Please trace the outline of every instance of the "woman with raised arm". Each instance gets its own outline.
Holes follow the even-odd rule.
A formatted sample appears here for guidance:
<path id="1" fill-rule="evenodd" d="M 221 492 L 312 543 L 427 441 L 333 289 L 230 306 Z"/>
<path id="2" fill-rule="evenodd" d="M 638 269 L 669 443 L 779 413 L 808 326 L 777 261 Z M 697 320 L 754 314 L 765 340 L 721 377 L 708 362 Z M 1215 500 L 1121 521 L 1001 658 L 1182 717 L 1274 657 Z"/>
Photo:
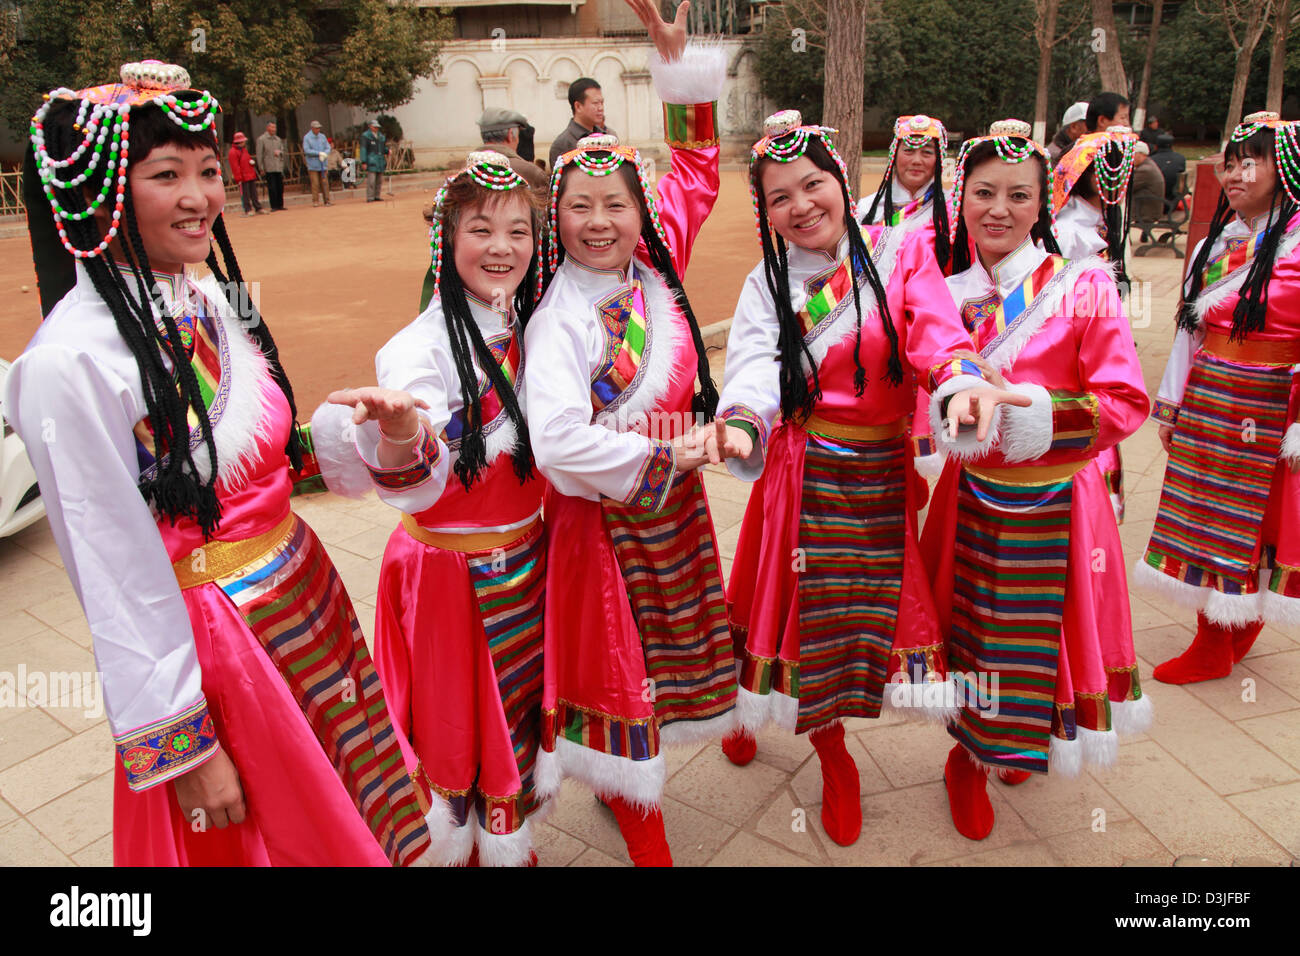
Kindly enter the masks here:
<path id="1" fill-rule="evenodd" d="M 672 865 L 659 807 L 665 778 L 663 744 L 719 737 L 733 726 L 736 683 L 716 541 L 698 468 L 707 458 L 692 442 L 694 423 L 712 418 L 717 400 L 697 321 L 680 283 L 695 239 L 716 198 L 719 185 L 716 104 L 726 74 L 722 51 L 687 45 L 683 2 L 672 25 L 664 24 L 651 0 L 630 0 L 656 44 L 649 70 L 662 100 L 672 166 L 653 189 L 646 180 L 639 152 L 606 136 L 587 137 L 558 160 L 551 179 L 548 286 L 525 334 L 526 355 L 538 373 L 528 383 L 525 404 L 537 465 L 551 484 L 546 500 L 548 548 L 543 749 L 537 771 L 539 793 L 553 795 L 566 775 L 591 785 L 612 809 L 637 865 Z"/>
<path id="2" fill-rule="evenodd" d="M 1300 619 L 1300 423 L 1300 393 L 1292 370 L 1300 361 L 1300 171 L 1297 123 L 1281 121 L 1275 112 L 1249 114 L 1235 130 L 1225 151 L 1220 177 L 1223 190 L 1208 233 L 1194 255 L 1186 278 L 1175 343 L 1159 388 L 1154 414 L 1169 458 L 1155 528 L 1144 557 L 1135 567 L 1135 580 L 1199 612 L 1196 636 L 1185 653 L 1154 668 L 1157 681 L 1180 684 L 1226 677 L 1250 650 L 1265 622 L 1294 626 Z"/>
<path id="3" fill-rule="evenodd" d="M 219 106 L 178 67 L 149 61 L 123 66 L 120 83 L 51 93 L 33 120 L 27 165 L 28 215 L 46 319 L 8 376 L 4 409 L 31 455 L 56 542 L 88 620 L 116 749 L 113 856 L 118 865 L 341 865 L 410 863 L 426 851 L 430 840 L 357 619 L 337 573 L 315 535 L 290 509 L 290 494 L 311 451 L 310 436 L 296 426 L 293 394 L 266 323 L 253 307 L 221 217 L 225 198 L 213 121 Z M 199 279 L 190 267 L 202 261 L 213 274 Z"/>

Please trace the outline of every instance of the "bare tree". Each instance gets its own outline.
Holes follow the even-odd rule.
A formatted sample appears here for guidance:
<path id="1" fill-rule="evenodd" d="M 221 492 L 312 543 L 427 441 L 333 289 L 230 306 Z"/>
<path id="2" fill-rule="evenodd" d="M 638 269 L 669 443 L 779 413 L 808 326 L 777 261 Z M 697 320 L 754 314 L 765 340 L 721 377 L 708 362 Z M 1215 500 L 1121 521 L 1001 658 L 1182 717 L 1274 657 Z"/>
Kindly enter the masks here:
<path id="1" fill-rule="evenodd" d="M 1033 124 L 1033 138 L 1041 144 L 1046 144 L 1046 127 L 1052 51 L 1056 41 L 1055 35 L 1059 4 L 1059 0 L 1035 0 L 1036 16 L 1034 26 L 1034 33 L 1039 52 L 1039 60 Z"/>
<path id="2" fill-rule="evenodd" d="M 1145 125 L 1146 113 L 1152 67 L 1163 10 L 1164 0 L 1154 0 L 1153 20 L 1148 40 L 1139 92 L 1132 117 L 1132 128 L 1141 131 Z"/>
<path id="3" fill-rule="evenodd" d="M 1260 39 L 1269 22 L 1275 0 L 1216 0 L 1212 1 L 1195 0 L 1196 11 L 1204 16 L 1212 17 L 1224 26 L 1236 56 L 1234 79 L 1220 147 L 1225 147 L 1233 130 L 1240 121 L 1251 60 Z"/>
<path id="4" fill-rule="evenodd" d="M 1300 20 L 1300 12 L 1292 14 L 1290 0 L 1276 0 L 1276 10 L 1273 23 L 1273 41 L 1270 56 L 1269 76 L 1266 99 L 1266 109 L 1280 113 L 1283 99 L 1283 79 L 1286 57 L 1286 41 L 1290 26 L 1295 22 Z"/>
<path id="5" fill-rule="evenodd" d="M 1097 56 L 1099 74 L 1103 90 L 1128 95 L 1128 81 L 1124 70 L 1112 4 L 1112 0 L 1092 0 L 1093 22 L 1093 34 L 1092 47 Z"/>
<path id="6" fill-rule="evenodd" d="M 770 22 L 788 34 L 795 30 L 804 30 L 803 39 L 808 48 L 825 51 L 829 11 L 828 0 L 785 0 L 785 2 L 767 7 L 765 15 Z"/>
<path id="7" fill-rule="evenodd" d="M 878 11 L 879 0 L 828 0 L 824 92 L 824 123 L 838 130 L 837 145 L 847 167 L 849 189 L 856 195 L 859 185 L 859 174 L 861 162 L 865 79 L 863 65 L 866 54 L 866 26 Z"/>

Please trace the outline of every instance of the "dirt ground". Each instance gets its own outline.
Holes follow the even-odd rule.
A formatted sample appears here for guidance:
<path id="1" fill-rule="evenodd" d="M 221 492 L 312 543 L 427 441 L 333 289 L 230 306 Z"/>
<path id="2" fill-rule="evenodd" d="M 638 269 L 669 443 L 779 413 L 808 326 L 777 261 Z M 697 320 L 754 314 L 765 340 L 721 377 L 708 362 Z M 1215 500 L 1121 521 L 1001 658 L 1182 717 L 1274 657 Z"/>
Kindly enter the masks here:
<path id="1" fill-rule="evenodd" d="M 389 337 L 415 317 L 430 252 L 421 207 L 432 202 L 437 182 L 431 181 L 428 188 L 397 192 L 380 203 L 365 204 L 363 189 L 335 193 L 331 208 L 289 204 L 284 212 L 242 219 L 237 202 L 226 209 L 228 227 L 245 279 L 257 284 L 256 299 L 276 339 L 304 421 L 332 389 L 374 382 L 373 356 Z M 684 285 L 702 327 L 731 316 L 745 277 L 758 261 L 760 254 L 744 172 L 733 169 L 722 172 L 722 188 L 717 204 L 698 237 Z M 39 303 L 27 237 L 0 239 L 0 357 L 12 360 L 20 353 L 40 322 Z"/>

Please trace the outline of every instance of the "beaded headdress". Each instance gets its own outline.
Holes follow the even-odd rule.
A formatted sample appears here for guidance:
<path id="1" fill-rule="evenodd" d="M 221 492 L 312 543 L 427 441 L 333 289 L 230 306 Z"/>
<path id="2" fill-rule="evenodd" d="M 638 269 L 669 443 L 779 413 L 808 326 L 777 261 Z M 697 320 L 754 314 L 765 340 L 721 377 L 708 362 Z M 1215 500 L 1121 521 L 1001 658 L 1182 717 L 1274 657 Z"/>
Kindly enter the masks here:
<path id="1" fill-rule="evenodd" d="M 900 143 L 912 149 L 918 149 L 926 145 L 931 140 L 935 140 L 940 156 L 945 154 L 948 147 L 948 134 L 941 120 L 922 114 L 899 116 L 895 123 L 894 130 L 894 138 L 891 144 L 888 159 L 888 165 L 892 166 Z"/>
<path id="2" fill-rule="evenodd" d="M 646 210 L 657 236 L 667 247 L 668 241 L 657 208 L 654 191 L 646 177 L 644 163 L 638 150 L 631 146 L 621 145 L 612 133 L 588 135 L 579 139 L 576 147 L 557 158 L 551 177 L 548 219 L 547 274 L 554 273 L 558 266 L 558 194 L 564 168 L 572 164 L 588 176 L 601 177 L 611 175 L 626 162 L 632 164 L 636 171 Z M 539 295 L 542 277 L 539 269 Z"/>
<path id="3" fill-rule="evenodd" d="M 129 113 L 132 108 L 156 103 L 175 124 L 192 133 L 211 128 L 220 106 L 207 91 L 191 90 L 189 73 L 181 67 L 152 60 L 122 65 L 120 72 L 121 82 L 75 91 L 60 87 L 45 95 L 43 103 L 32 119 L 29 131 L 41 187 L 50 204 L 60 240 L 69 253 L 80 260 L 100 256 L 117 235 L 123 213 L 129 155 Z M 49 154 L 45 142 L 43 121 L 56 100 L 81 101 L 73 129 L 84 134 L 81 142 L 66 158 L 56 159 Z M 103 240 L 93 249 L 77 249 L 68 238 L 63 221 L 88 219 L 103 205 L 116 182 L 116 193 L 112 222 Z M 102 186 L 85 211 L 68 212 L 59 202 L 54 189 L 74 189 L 102 175 Z M 79 162 L 89 153 L 85 171 L 66 180 L 60 178 L 61 171 Z"/>
<path id="4" fill-rule="evenodd" d="M 1293 203 L 1300 204 L 1300 145 L 1297 141 L 1297 131 L 1300 127 L 1300 123 L 1282 120 L 1277 112 L 1261 111 L 1247 115 L 1230 136 L 1232 142 L 1242 142 L 1263 128 L 1273 129 L 1275 134 L 1275 162 L 1278 175 L 1286 192 Z"/>
<path id="5" fill-rule="evenodd" d="M 853 190 L 848 181 L 847 168 L 829 136 L 839 131 L 833 128 L 817 125 L 804 125 L 801 113 L 797 110 L 783 110 L 770 115 L 764 120 L 764 135 L 751 148 L 749 186 L 752 206 L 761 242 L 762 236 L 759 221 L 758 197 L 753 169 L 760 160 L 769 159 L 782 163 L 792 162 L 805 154 L 811 137 L 820 139 L 839 170 L 849 194 L 851 209 Z"/>
<path id="6" fill-rule="evenodd" d="M 960 218 L 967 158 L 975 147 L 986 142 L 994 142 L 998 157 L 1008 163 L 1017 164 L 1025 161 L 1036 154 L 1042 159 L 1047 171 L 1047 190 L 1049 198 L 1053 193 L 1054 183 L 1052 165 L 1043 147 L 1031 138 L 1032 129 L 1028 123 L 1017 119 L 1004 119 L 991 124 L 989 134 L 964 141 L 957 156 L 950 222 L 950 239 L 954 240 Z M 1053 217 L 1053 232 L 1055 235 L 1055 226 Z"/>
<path id="7" fill-rule="evenodd" d="M 435 290 L 439 288 L 443 254 L 444 201 L 450 187 L 463 176 L 467 176 L 480 186 L 495 191 L 507 191 L 518 187 L 528 188 L 526 180 L 511 167 L 507 156 L 492 150 L 477 150 L 469 153 L 466 166 L 445 180 L 434 199 L 432 221 L 429 234 Z"/>
<path id="8" fill-rule="evenodd" d="M 1054 171 L 1052 202 L 1053 215 L 1059 213 L 1068 200 L 1071 191 L 1083 175 L 1091 168 L 1096 172 L 1098 198 L 1106 205 L 1123 205 L 1131 179 L 1138 136 L 1128 126 L 1111 126 L 1106 130 L 1082 134 L 1063 156 Z M 1112 145 L 1119 148 L 1118 159 L 1112 163 Z"/>

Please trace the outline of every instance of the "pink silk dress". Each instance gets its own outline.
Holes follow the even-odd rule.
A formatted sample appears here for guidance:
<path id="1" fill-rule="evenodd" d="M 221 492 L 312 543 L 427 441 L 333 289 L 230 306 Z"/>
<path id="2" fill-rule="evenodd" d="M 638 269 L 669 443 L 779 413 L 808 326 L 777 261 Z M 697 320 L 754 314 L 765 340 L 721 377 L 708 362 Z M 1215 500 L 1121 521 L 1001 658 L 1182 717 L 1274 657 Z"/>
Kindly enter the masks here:
<path id="1" fill-rule="evenodd" d="M 84 268 L 78 267 L 78 284 L 51 313 L 9 378 L 5 411 L 26 438 L 60 550 L 87 615 L 117 751 L 114 804 L 114 858 L 117 865 L 383 865 L 412 862 L 430 842 L 415 790 L 400 761 L 400 746 L 347 593 L 317 537 L 290 510 L 292 479 L 284 449 L 292 422 L 286 399 L 271 378 L 263 356 L 212 282 L 159 276 L 168 309 L 196 318 L 196 370 L 211 387 L 208 414 L 218 451 L 217 495 L 222 507 L 220 526 L 209 542 L 191 519 L 164 520 L 150 513 L 135 484 L 154 467 L 138 368 Z M 172 780 L 215 756 L 223 749 L 237 771 L 247 810 L 245 822 L 220 828 L 181 812 Z M 194 459 L 201 475 L 212 473 L 205 444 L 195 444 Z M 57 421 L 59 441 L 39 443 L 41 421 Z"/>
<path id="2" fill-rule="evenodd" d="M 1300 476 L 1292 465 L 1300 459 L 1300 382 L 1292 370 L 1300 360 L 1300 218 L 1299 214 L 1286 224 L 1269 281 L 1265 327 L 1237 344 L 1229 341 L 1241 286 L 1253 260 L 1255 245 L 1264 228 L 1266 215 L 1250 223 L 1231 220 L 1211 249 L 1206 281 L 1194 307 L 1201 324 L 1194 334 L 1179 329 L 1155 403 L 1154 418 L 1161 424 L 1175 426 L 1156 526 L 1145 556 L 1134 566 L 1134 580 L 1206 615 L 1220 626 L 1241 626 L 1262 620 L 1292 627 L 1300 621 Z"/>
<path id="3" fill-rule="evenodd" d="M 659 805 L 665 774 L 661 745 L 725 735 L 734 721 L 735 676 L 716 541 L 700 474 L 676 474 L 669 442 L 695 425 L 692 405 L 698 362 L 687 320 L 641 248 L 626 273 L 587 268 L 571 257 L 562 262 L 526 332 L 526 352 L 532 365 L 546 372 L 530 379 L 526 393 L 527 415 L 537 463 L 550 483 L 544 503 L 548 530 L 543 751 L 539 759 L 538 786 L 543 795 L 557 791 L 563 776 L 574 776 L 598 791 L 646 808 Z M 678 275 L 686 270 L 693 241 L 718 196 L 718 147 L 674 148 L 669 171 L 658 181 L 658 211 Z M 634 367 L 617 365 L 629 327 L 644 319 L 644 348 Z"/>
<path id="4" fill-rule="evenodd" d="M 1076 773 L 1085 762 L 1108 766 L 1116 757 L 1115 732 L 1136 732 L 1150 722 L 1150 705 L 1139 688 L 1121 543 L 1096 456 L 1138 428 L 1148 409 L 1141 369 L 1115 284 L 1103 260 L 1068 261 L 1048 255 L 1028 240 L 988 273 L 979 262 L 947 282 L 984 360 L 1003 373 L 1011 388 L 1033 398 L 1030 408 L 1007 408 L 1003 417 L 1017 425 L 980 461 L 948 461 L 935 489 L 921 543 L 962 707 L 950 732 L 981 762 L 1017 769 Z"/>
<path id="5" fill-rule="evenodd" d="M 751 734 L 770 720 L 799 734 L 850 716 L 878 717 L 887 682 L 935 682 L 945 673 L 941 639 L 916 539 L 920 489 L 907 448 L 906 431 L 919 375 L 929 381 L 938 402 L 965 387 L 983 383 L 976 368 L 953 355 L 971 344 L 949 299 L 926 231 L 864 226 L 897 333 L 906 379 L 897 387 L 888 382 L 889 343 L 869 286 L 863 284 L 860 359 L 868 380 L 863 397 L 853 387 L 856 318 L 847 270 L 848 238 L 842 239 L 838 262 L 822 252 L 789 248 L 791 302 L 803 321 L 822 392 L 807 423 L 776 422 L 780 412 L 776 314 L 761 262 L 746 280 L 730 336 L 720 417 L 749 425 L 759 435 L 751 458 L 727 460 L 733 475 L 756 482 L 744 518 L 728 590 L 733 632 L 741 657 L 741 723 Z M 834 297 L 829 316 L 815 322 L 803 319 Z"/>

